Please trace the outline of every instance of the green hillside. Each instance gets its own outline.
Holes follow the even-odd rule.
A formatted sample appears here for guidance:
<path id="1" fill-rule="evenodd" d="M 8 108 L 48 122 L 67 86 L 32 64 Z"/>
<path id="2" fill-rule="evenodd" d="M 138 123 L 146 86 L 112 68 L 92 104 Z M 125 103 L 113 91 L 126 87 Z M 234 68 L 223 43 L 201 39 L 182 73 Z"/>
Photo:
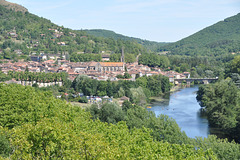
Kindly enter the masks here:
<path id="1" fill-rule="evenodd" d="M 159 48 L 168 44 L 170 43 L 164 42 L 157 42 L 145 40 L 138 38 L 131 37 L 125 36 L 121 34 L 116 33 L 113 31 L 101 29 L 92 29 L 90 30 L 83 30 L 86 31 L 88 34 L 93 35 L 99 37 L 113 38 L 113 39 L 117 40 L 121 39 L 120 40 L 130 41 L 134 41 L 138 43 L 143 45 L 143 46 L 149 50 L 153 51 L 157 51 Z"/>
<path id="2" fill-rule="evenodd" d="M 0 59 L 27 59 L 30 54 L 34 53 L 38 54 L 42 53 L 49 54 L 65 54 L 69 53 L 71 58 L 71 55 L 79 53 L 88 53 L 90 58 L 86 59 L 86 61 L 92 60 L 91 55 L 102 53 L 121 53 L 121 48 L 124 47 L 125 49 L 125 53 L 133 54 L 136 55 L 140 53 L 146 52 L 146 50 L 143 46 L 136 42 L 117 39 L 98 37 L 90 35 L 83 31 L 79 31 L 73 30 L 59 26 L 46 19 L 27 12 L 20 11 L 20 5 L 18 10 L 11 7 L 9 9 L 9 5 L 5 5 L 5 0 L 4 5 L 0 5 L 0 16 L 1 14 L 0 23 Z M 17 6 L 14 3 L 13 6 Z M 21 52 L 19 53 L 19 49 Z M 74 61 L 78 61 L 77 59 Z"/>
<path id="3" fill-rule="evenodd" d="M 0 5 L 1 5 L 9 9 L 11 9 L 15 11 L 27 12 L 28 10 L 24 7 L 20 5 L 14 3 L 8 2 L 4 0 L 0 0 Z"/>
<path id="4" fill-rule="evenodd" d="M 236 15 L 219 22 L 200 31 L 190 36 L 179 41 L 166 46 L 161 48 L 161 50 L 164 50 L 171 51 L 172 54 L 185 55 L 206 55 L 215 56 L 219 55 L 232 53 L 236 53 L 240 51 L 240 18 L 240 14 Z"/>

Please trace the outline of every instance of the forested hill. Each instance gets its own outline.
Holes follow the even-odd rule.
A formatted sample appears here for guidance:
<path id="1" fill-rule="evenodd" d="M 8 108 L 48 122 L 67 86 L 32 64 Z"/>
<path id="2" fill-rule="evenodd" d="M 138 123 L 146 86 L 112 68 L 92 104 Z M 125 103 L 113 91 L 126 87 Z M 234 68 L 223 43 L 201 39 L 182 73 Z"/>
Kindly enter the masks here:
<path id="1" fill-rule="evenodd" d="M 157 42 L 153 41 L 145 40 L 138 38 L 131 37 L 125 36 L 121 34 L 116 33 L 113 31 L 102 29 L 91 29 L 89 30 L 83 30 L 86 31 L 88 34 L 93 35 L 99 37 L 113 38 L 113 39 L 117 40 L 119 39 L 127 41 L 134 41 L 138 43 L 143 45 L 146 48 L 152 51 L 156 51 L 161 47 L 166 45 L 170 43 L 166 42 Z"/>
<path id="2" fill-rule="evenodd" d="M 189 55 L 213 55 L 215 56 L 223 54 L 235 53 L 240 51 L 240 13 L 236 15 L 235 15 L 206 28 L 192 35 L 177 42 L 173 43 L 161 48 L 161 50 L 166 50 L 171 51 L 172 54 Z"/>
<path id="3" fill-rule="evenodd" d="M 136 55 L 147 51 L 142 45 L 136 42 L 130 41 L 120 40 L 115 40 L 111 38 L 98 37 L 90 35 L 83 31 L 72 30 L 55 24 L 45 18 L 39 17 L 26 11 L 26 12 L 9 7 L 8 3 L 4 1 L 0 1 L 5 3 L 0 5 L 0 16 L 1 14 L 0 23 L 0 59 L 27 59 L 27 57 L 33 53 L 39 54 L 41 53 L 50 54 L 62 54 L 69 53 L 70 56 L 75 53 L 97 53 L 95 54 L 104 53 L 121 53 L 121 48 L 124 47 L 125 48 L 124 52 Z M 17 6 L 18 5 L 12 4 L 12 6 Z"/>
<path id="4" fill-rule="evenodd" d="M 8 2 L 4 0 L 0 0 L 0 5 L 1 5 L 9 9 L 11 9 L 15 11 L 27 12 L 28 10 L 24 7 L 20 5 L 14 3 Z"/>

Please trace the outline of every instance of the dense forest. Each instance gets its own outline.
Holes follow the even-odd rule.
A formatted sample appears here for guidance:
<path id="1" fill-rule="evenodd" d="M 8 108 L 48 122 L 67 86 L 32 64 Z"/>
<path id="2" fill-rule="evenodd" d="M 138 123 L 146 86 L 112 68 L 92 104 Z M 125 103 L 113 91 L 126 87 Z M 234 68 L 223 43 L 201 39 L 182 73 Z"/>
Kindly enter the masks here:
<path id="1" fill-rule="evenodd" d="M 240 89 L 239 91 L 240 85 L 240 56 L 236 56 L 229 65 L 229 73 L 225 73 L 231 76 L 226 79 L 222 80 L 216 83 L 208 85 L 200 86 L 197 95 L 197 99 L 202 107 L 203 107 L 208 119 L 211 126 L 219 128 L 230 138 L 240 142 L 240 129 L 239 131 L 240 125 Z"/>
<path id="2" fill-rule="evenodd" d="M 145 40 L 138 38 L 130 37 L 115 33 L 115 32 L 109 30 L 99 29 L 93 29 L 89 30 L 83 30 L 86 31 L 88 34 L 99 37 L 112 38 L 116 40 L 121 39 L 121 40 L 130 41 L 134 41 L 138 43 L 143 45 L 144 47 L 150 51 L 155 52 L 160 48 L 158 47 L 164 46 L 170 43 L 164 42 L 157 42 Z"/>
<path id="3" fill-rule="evenodd" d="M 86 76 L 78 76 L 72 83 L 72 87 L 76 92 L 80 92 L 85 94 L 86 95 L 91 96 L 89 95 L 98 96 L 103 96 L 108 95 L 106 96 L 112 97 L 112 96 L 116 98 L 125 96 L 129 97 L 131 102 L 137 104 L 142 105 L 147 104 L 145 103 L 149 101 L 149 97 L 154 96 L 158 96 L 166 93 L 170 91 L 170 85 L 168 77 L 160 75 L 155 75 L 157 76 L 153 76 L 147 77 L 148 76 L 139 77 L 136 81 L 132 81 L 120 80 L 115 82 L 109 81 L 99 81 L 92 79 L 91 79 Z"/>
<path id="4" fill-rule="evenodd" d="M 234 143 L 230 143 L 225 140 L 220 140 L 213 136 L 203 139 L 199 138 L 195 139 L 188 138 L 180 129 L 174 120 L 166 116 L 157 117 L 152 113 L 138 106 L 125 101 L 122 108 L 113 103 L 107 103 L 102 106 L 100 110 L 94 106 L 85 111 L 78 107 L 72 106 L 65 101 L 54 98 L 50 92 L 41 91 L 32 87 L 26 87 L 14 84 L 8 85 L 0 83 L 0 126 L 0 154 L 1 158 L 20 159 L 64 159 L 66 158 L 77 159 L 157 159 L 161 158 L 168 159 L 237 159 L 240 157 L 239 152 L 239 145 Z M 90 113 L 93 115 L 91 119 Z"/>
<path id="5" fill-rule="evenodd" d="M 82 54 L 86 53 L 93 57 L 97 54 L 105 53 L 106 54 L 121 53 L 122 47 L 124 47 L 125 53 L 136 55 L 143 52 L 147 52 L 147 49 L 137 42 L 121 40 L 121 39 L 116 40 L 111 38 L 96 37 L 88 34 L 84 31 L 78 31 L 69 29 L 62 26 L 58 26 L 54 24 L 49 20 L 37 16 L 26 11 L 26 12 L 15 11 L 4 7 L 0 4 L 0 12 L 1 16 L 0 23 L 0 49 L 1 47 L 0 58 L 3 59 L 24 59 L 29 60 L 28 56 L 34 53 L 38 56 L 40 53 L 51 54 L 68 54 L 70 58 L 74 54 Z M 78 61 L 76 59 L 72 58 L 74 61 Z M 19 49 L 21 52 L 19 53 Z"/>
<path id="6" fill-rule="evenodd" d="M 240 23 L 240 14 L 237 14 L 237 15 L 227 18 L 226 19 L 206 28 L 192 35 L 177 42 L 169 44 L 169 45 L 162 47 L 161 47 L 160 51 L 170 51 L 170 54 L 177 55 L 185 55 L 192 56 L 196 55 L 201 56 L 207 55 L 208 56 L 215 56 L 227 54 L 235 54 L 240 52 L 240 35 L 239 37 L 240 31 L 239 27 Z"/>
<path id="7" fill-rule="evenodd" d="M 63 72 L 57 73 L 47 73 L 41 72 L 37 73 L 25 71 L 26 72 L 14 72 L 10 71 L 7 75 L 0 71 L 0 82 L 4 82 L 13 78 L 18 81 L 25 81 L 32 82 L 33 86 L 41 90 L 47 90 L 52 92 L 55 96 L 59 95 L 63 95 L 65 93 L 69 94 L 68 101 L 79 101 L 79 98 L 73 98 L 71 94 L 82 93 L 86 96 L 107 96 L 117 98 L 125 96 L 129 97 L 131 102 L 140 105 L 144 105 L 148 102 L 151 96 L 159 96 L 169 92 L 171 87 L 169 81 L 168 77 L 160 75 L 153 76 L 149 77 L 145 76 L 141 77 L 138 77 L 136 81 L 128 81 L 124 80 L 114 81 L 99 81 L 88 77 L 84 75 L 80 75 L 75 78 L 73 82 L 70 81 L 67 74 Z M 38 88 L 38 85 L 35 83 L 48 83 L 50 82 L 62 82 L 64 86 L 59 86 L 57 85 L 44 88 Z"/>

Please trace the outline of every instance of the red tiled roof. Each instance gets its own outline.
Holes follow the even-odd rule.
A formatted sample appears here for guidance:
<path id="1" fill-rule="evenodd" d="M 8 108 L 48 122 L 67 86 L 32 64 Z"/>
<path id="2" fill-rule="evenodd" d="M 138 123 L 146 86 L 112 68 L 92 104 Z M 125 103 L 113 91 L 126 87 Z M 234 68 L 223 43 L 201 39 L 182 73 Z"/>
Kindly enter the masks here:
<path id="1" fill-rule="evenodd" d="M 116 67 L 114 66 L 118 67 L 122 67 L 123 66 L 123 62 L 98 62 L 103 66 L 111 66 Z"/>

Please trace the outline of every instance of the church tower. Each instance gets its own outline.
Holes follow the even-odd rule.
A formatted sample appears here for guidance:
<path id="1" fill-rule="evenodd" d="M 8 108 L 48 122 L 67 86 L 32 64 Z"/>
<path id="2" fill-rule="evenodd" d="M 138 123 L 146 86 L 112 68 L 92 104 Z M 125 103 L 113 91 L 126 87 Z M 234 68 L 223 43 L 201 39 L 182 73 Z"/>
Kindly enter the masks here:
<path id="1" fill-rule="evenodd" d="M 124 47 L 122 47 L 121 62 L 124 62 Z"/>

